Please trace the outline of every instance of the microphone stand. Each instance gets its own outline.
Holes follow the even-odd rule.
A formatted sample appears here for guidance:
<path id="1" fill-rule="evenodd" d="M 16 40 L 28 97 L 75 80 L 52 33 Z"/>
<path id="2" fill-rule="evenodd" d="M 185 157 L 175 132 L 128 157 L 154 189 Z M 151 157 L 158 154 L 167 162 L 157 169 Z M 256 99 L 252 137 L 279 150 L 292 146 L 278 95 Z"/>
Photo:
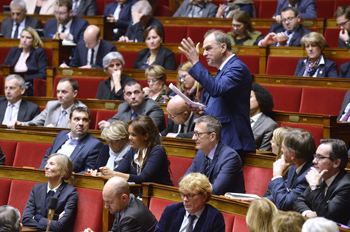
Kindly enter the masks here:
<path id="1" fill-rule="evenodd" d="M 56 31 L 54 39 L 59 40 L 60 39 L 59 26 L 59 16 L 60 12 L 57 12 L 58 16 L 56 16 L 57 22 L 57 31 Z M 57 0 L 57 5 L 59 9 L 59 0 Z"/>

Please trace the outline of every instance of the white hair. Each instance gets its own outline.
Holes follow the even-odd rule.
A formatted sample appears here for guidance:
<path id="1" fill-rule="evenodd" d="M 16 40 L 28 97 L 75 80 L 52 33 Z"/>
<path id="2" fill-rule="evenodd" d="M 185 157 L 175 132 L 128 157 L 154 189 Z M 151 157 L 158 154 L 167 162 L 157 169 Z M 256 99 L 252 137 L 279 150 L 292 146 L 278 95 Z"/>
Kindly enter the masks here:
<path id="1" fill-rule="evenodd" d="M 317 218 L 312 218 L 307 220 L 303 225 L 302 230 L 302 232 L 340 232 L 336 223 L 323 217 L 315 217 Z"/>

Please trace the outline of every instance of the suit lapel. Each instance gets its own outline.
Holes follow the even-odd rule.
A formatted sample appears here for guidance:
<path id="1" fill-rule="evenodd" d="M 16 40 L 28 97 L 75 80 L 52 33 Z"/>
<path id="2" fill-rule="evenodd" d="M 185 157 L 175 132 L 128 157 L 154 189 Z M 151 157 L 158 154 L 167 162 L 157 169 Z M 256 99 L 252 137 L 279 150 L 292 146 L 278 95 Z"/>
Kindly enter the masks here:
<path id="1" fill-rule="evenodd" d="M 24 118 L 26 114 L 26 111 L 27 103 L 22 99 L 19 109 L 17 119 L 18 121 L 22 121 Z"/>
<path id="2" fill-rule="evenodd" d="M 327 200 L 327 204 L 329 200 L 332 196 L 335 191 L 335 189 L 339 186 L 338 182 L 341 181 L 341 180 L 344 176 L 345 174 L 346 176 L 347 172 L 343 170 L 344 171 L 340 171 L 334 180 L 328 188 L 326 194 L 325 199 Z M 319 183 L 322 184 L 322 182 Z"/>
<path id="3" fill-rule="evenodd" d="M 210 180 L 211 173 L 212 173 L 218 159 L 218 157 L 219 155 L 223 144 L 220 141 L 217 145 L 214 155 L 213 159 L 210 165 L 209 173 L 209 177 L 208 177 Z"/>
<path id="4" fill-rule="evenodd" d="M 176 225 L 170 230 L 173 232 L 177 232 L 179 231 L 186 212 L 184 207 L 181 207 L 180 209 L 175 212 L 174 217 L 174 223 L 173 221 L 172 225 Z"/>
<path id="5" fill-rule="evenodd" d="M 252 130 L 256 129 L 265 119 L 266 116 L 263 114 L 262 113 L 256 122 L 255 122 L 253 127 Z"/>
<path id="6" fill-rule="evenodd" d="M 40 205 L 42 206 L 41 211 L 42 211 L 41 215 L 45 215 L 46 209 L 46 201 L 47 187 L 48 183 L 46 183 L 42 185 L 39 191 L 40 191 L 39 196 L 40 194 Z"/>
<path id="7" fill-rule="evenodd" d="M 193 232 L 198 232 L 202 231 L 203 226 L 204 228 L 205 221 L 207 217 L 207 205 L 204 206 L 205 208 L 198 220 L 196 224 L 194 230 L 193 228 Z"/>
<path id="8" fill-rule="evenodd" d="M 66 141 L 66 139 L 67 141 L 66 136 L 69 132 L 70 131 L 64 131 L 66 132 L 61 135 L 59 136 L 61 137 L 57 137 L 58 141 L 57 139 L 57 143 L 53 143 L 53 147 L 54 146 L 52 150 L 52 153 L 54 153 L 58 151 Z M 49 155 L 51 155 L 50 153 Z"/>
<path id="9" fill-rule="evenodd" d="M 70 156 L 70 159 L 73 161 L 74 160 L 77 155 L 78 157 L 79 152 L 82 150 L 85 145 L 88 135 L 87 133 L 78 143 L 77 145 Z"/>
<path id="10" fill-rule="evenodd" d="M 0 109 L 0 124 L 1 124 L 4 118 L 4 116 L 7 106 L 8 102 L 5 98 L 5 100 L 1 102 L 0 107 L 1 111 Z"/>

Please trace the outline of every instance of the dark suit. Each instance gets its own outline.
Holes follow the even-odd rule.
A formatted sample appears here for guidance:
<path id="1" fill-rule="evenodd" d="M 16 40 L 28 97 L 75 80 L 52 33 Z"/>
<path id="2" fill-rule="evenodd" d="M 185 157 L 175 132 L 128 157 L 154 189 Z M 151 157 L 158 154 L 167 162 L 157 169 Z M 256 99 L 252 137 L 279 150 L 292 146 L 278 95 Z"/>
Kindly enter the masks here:
<path id="1" fill-rule="evenodd" d="M 342 116 L 345 112 L 344 112 L 346 108 L 350 101 L 350 90 L 348 91 L 347 91 L 344 97 L 344 99 L 342 103 L 341 109 L 340 110 L 339 115 L 337 119 L 338 120 L 340 120 Z"/>
<path id="2" fill-rule="evenodd" d="M 70 156 L 74 166 L 74 172 L 79 173 L 84 173 L 88 169 L 92 169 L 95 167 L 95 163 L 98 155 L 103 145 L 99 140 L 89 133 L 86 134 L 86 135 L 79 139 L 78 143 L 73 151 Z M 40 166 L 40 170 L 45 168 L 47 158 L 52 154 L 57 152 L 66 141 L 67 140 L 66 135 L 71 131 L 61 131 L 56 137 L 51 147 L 47 151 L 44 157 Z"/>
<path id="3" fill-rule="evenodd" d="M 189 0 L 185 0 L 180 6 L 177 10 L 173 16 L 174 17 L 191 17 L 190 14 L 191 10 L 192 12 L 193 5 L 189 3 Z M 218 7 L 215 4 L 208 2 L 203 4 L 202 15 L 201 17 L 204 18 L 215 18 Z"/>
<path id="4" fill-rule="evenodd" d="M 246 152 L 255 151 L 255 143 L 250 123 L 250 96 L 252 80 L 249 70 L 245 64 L 236 56 L 232 56 L 228 61 L 220 72 L 213 78 L 205 67 L 199 61 L 189 70 L 189 74 L 203 86 L 203 98 L 205 101 L 200 102 L 206 106 L 204 115 L 211 115 L 216 117 L 222 124 L 222 135 L 221 139 L 223 143 L 229 146 L 238 152 Z"/>
<path id="5" fill-rule="evenodd" d="M 152 99 L 145 97 L 144 102 L 141 107 L 136 111 L 141 112 L 139 115 L 146 115 L 150 117 L 153 121 L 157 127 L 159 131 L 163 131 L 165 128 L 165 118 L 164 113 L 162 109 L 159 104 Z M 111 124 L 113 121 L 120 120 L 126 122 L 130 120 L 131 118 L 131 109 L 128 103 L 124 102 L 118 106 L 118 113 L 108 120 Z"/>
<path id="6" fill-rule="evenodd" d="M 218 142 L 216 150 L 213 159 L 211 162 L 209 170 L 209 180 L 213 187 L 213 194 L 218 195 L 223 195 L 227 192 L 245 193 L 245 188 L 243 175 L 242 164 L 240 157 L 234 150 L 221 142 Z M 191 165 L 187 171 L 184 176 L 190 173 L 199 172 L 205 174 L 205 155 L 203 151 L 199 150 L 196 155 Z"/>
<path id="7" fill-rule="evenodd" d="M 73 16 L 72 21 L 70 28 L 70 34 L 72 34 L 74 38 L 73 42 L 76 43 L 80 42 L 78 41 L 83 41 L 83 35 L 85 30 L 89 25 L 88 21 L 82 18 L 78 17 L 74 17 Z M 52 39 L 53 35 L 57 32 L 57 19 L 51 19 L 46 22 L 44 30 L 45 34 L 45 38 L 50 39 Z"/>
<path id="8" fill-rule="evenodd" d="M 2 33 L 5 38 L 11 38 L 11 37 L 13 26 L 14 21 L 13 21 L 12 17 L 7 17 L 9 18 L 4 19 L 1 24 L 1 35 Z M 25 27 L 31 27 L 35 29 L 43 29 L 43 26 L 41 22 L 37 19 L 27 16 L 26 15 Z M 19 32 L 19 36 L 20 34 L 22 32 Z"/>
<path id="9" fill-rule="evenodd" d="M 256 149 L 266 151 L 272 151 L 270 142 L 272 138 L 273 132 L 278 126 L 278 124 L 273 120 L 269 117 L 262 113 L 260 117 L 258 119 L 254 124 L 252 128 L 252 131 L 254 136 Z"/>
<path id="10" fill-rule="evenodd" d="M 93 16 L 97 15 L 97 9 L 95 0 L 81 0 L 79 5 L 76 11 L 75 15 L 84 15 Z M 72 4 L 73 7 L 74 5 L 74 4 L 72 0 L 71 0 Z"/>
<path id="11" fill-rule="evenodd" d="M 66 182 L 62 182 L 53 197 L 57 197 L 58 201 L 53 220 L 50 226 L 50 231 L 73 231 L 74 223 L 76 212 L 78 196 L 77 189 Z M 46 204 L 47 188 L 48 183 L 40 183 L 34 185 L 29 196 L 28 200 L 23 213 L 22 222 L 24 226 L 33 227 L 41 231 L 45 231 L 47 226 L 47 214 L 48 206 L 45 207 Z M 43 216 L 38 222 L 32 217 L 38 215 Z M 58 220 L 59 214 L 61 214 L 64 210 L 65 212 L 62 218 Z"/>
<path id="12" fill-rule="evenodd" d="M 338 41 L 338 47 L 341 48 L 347 48 L 347 46 L 344 41 L 339 38 Z"/>
<path id="13" fill-rule="evenodd" d="M 137 40 L 137 42 L 144 42 L 143 35 L 144 29 L 151 26 L 156 26 L 160 28 L 164 35 L 164 31 L 162 23 L 159 20 L 152 16 L 148 23 L 147 23 L 145 27 L 142 27 L 141 23 L 139 22 L 133 25 L 132 22 L 130 24 L 127 29 L 126 37 L 127 37 L 131 40 Z"/>
<path id="14" fill-rule="evenodd" d="M 340 68 L 339 78 L 350 78 L 350 61 L 348 62 L 347 62 L 341 65 Z"/>
<path id="15" fill-rule="evenodd" d="M 183 203 L 173 203 L 175 204 L 168 205 L 165 209 L 156 227 L 154 232 L 178 232 L 182 224 L 186 211 L 184 207 Z M 225 232 L 225 222 L 222 213 L 218 210 L 209 204 L 205 204 L 205 208 L 198 220 L 194 228 L 193 227 L 193 232 Z"/>
<path id="16" fill-rule="evenodd" d="M 279 210 L 292 210 L 293 205 L 294 201 L 298 198 L 301 193 L 303 193 L 308 186 L 308 182 L 306 181 L 305 176 L 313 165 L 312 160 L 306 162 L 297 176 L 296 176 L 294 181 L 293 181 L 296 169 L 292 164 L 288 172 L 288 176 L 286 180 L 282 178 L 277 178 L 271 181 L 268 186 L 268 191 L 269 189 L 271 195 L 265 196 L 274 203 Z"/>
<path id="17" fill-rule="evenodd" d="M 297 9 L 301 18 L 304 19 L 313 19 L 317 18 L 316 4 L 315 0 L 300 0 L 297 4 Z M 277 10 L 274 16 L 282 14 L 281 13 L 281 12 L 284 8 L 288 7 L 289 4 L 287 0 L 278 0 Z"/>
<path id="18" fill-rule="evenodd" d="M 86 65 L 87 65 L 87 59 L 88 49 L 86 46 L 84 41 L 80 41 L 77 45 L 74 52 L 74 56 L 73 56 L 71 61 L 70 64 L 71 67 L 80 67 Z M 104 56 L 113 51 L 117 51 L 116 47 L 111 43 L 107 41 L 101 39 L 100 42 L 99 49 L 98 49 L 94 65 L 91 66 L 94 68 L 103 68 L 102 63 Z"/>
<path id="19" fill-rule="evenodd" d="M 162 66 L 167 70 L 176 70 L 176 66 L 177 67 L 174 53 L 169 49 L 162 46 L 160 46 L 160 48 L 155 60 L 152 64 L 157 64 Z M 133 69 L 142 69 L 142 65 L 143 65 L 150 55 L 150 51 L 147 47 L 147 49 L 140 50 L 133 66 Z"/>
<path id="20" fill-rule="evenodd" d="M 130 201 L 127 207 L 123 211 L 121 218 L 118 213 L 115 214 L 115 218 L 111 232 L 129 232 L 133 231 L 142 232 L 153 232 L 157 223 L 156 219 L 150 210 L 145 206 L 143 202 L 135 198 L 134 194 L 130 194 Z"/>
<path id="21" fill-rule="evenodd" d="M 295 202 L 293 208 L 296 211 L 301 213 L 307 210 L 315 211 L 318 217 L 324 217 L 339 223 L 346 225 L 350 219 L 349 209 L 350 207 L 350 176 L 345 170 L 341 170 L 336 177 L 330 186 L 329 186 L 325 197 L 321 188 L 311 191 L 309 186 L 300 196 Z M 323 183 L 321 179 L 320 184 Z"/>
<path id="22" fill-rule="evenodd" d="M 333 77 L 337 78 L 338 77 L 337 68 L 337 64 L 334 62 L 324 57 L 325 64 L 320 64 L 317 70 L 317 74 L 316 77 Z M 308 58 L 303 58 L 299 59 L 294 76 L 303 76 L 305 69 L 306 64 L 305 61 Z"/>
<path id="23" fill-rule="evenodd" d="M 40 107 L 35 104 L 26 100 L 22 99 L 19 109 L 17 119 L 17 121 L 29 121 L 31 120 L 40 113 Z M 0 122 L 1 124 L 4 119 L 5 113 L 8 103 L 7 99 L 5 97 L 1 97 L 0 100 Z"/>
<path id="24" fill-rule="evenodd" d="M 169 133 L 177 133 L 177 138 L 187 138 L 191 139 L 193 136 L 193 131 L 195 126 L 194 119 L 198 118 L 199 116 L 192 113 L 189 120 L 189 125 L 186 132 L 178 133 L 178 130 L 179 130 L 179 124 L 175 124 L 174 121 L 169 118 L 168 117 L 167 128 L 161 132 L 162 137 L 163 136 L 165 136 Z"/>
<path id="25" fill-rule="evenodd" d="M 112 91 L 111 88 L 111 78 L 108 78 L 108 79 L 101 82 L 100 82 L 96 95 L 95 99 L 106 100 L 124 100 L 124 96 L 123 91 L 126 83 L 131 80 L 135 80 L 133 78 L 122 74 L 120 81 L 121 86 L 122 88 L 116 93 L 114 87 Z"/>

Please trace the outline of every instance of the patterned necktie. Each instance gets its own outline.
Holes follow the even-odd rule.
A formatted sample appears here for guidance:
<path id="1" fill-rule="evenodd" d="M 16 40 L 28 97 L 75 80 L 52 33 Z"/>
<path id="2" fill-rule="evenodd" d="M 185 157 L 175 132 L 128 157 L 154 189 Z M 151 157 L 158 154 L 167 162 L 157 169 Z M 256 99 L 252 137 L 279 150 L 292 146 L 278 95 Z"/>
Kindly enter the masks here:
<path id="1" fill-rule="evenodd" d="M 210 165 L 210 158 L 206 156 L 204 157 L 206 158 L 205 165 L 205 174 L 208 178 L 209 180 Z"/>
<path id="2" fill-rule="evenodd" d="M 13 38 L 18 38 L 19 29 L 19 25 L 21 24 L 16 24 L 16 27 L 15 32 Z"/>
<path id="3" fill-rule="evenodd" d="M 58 121 L 57 127 L 64 127 L 63 123 L 64 123 L 66 116 L 67 112 L 64 110 L 63 110 L 60 117 L 59 122 Z"/>
<path id="4" fill-rule="evenodd" d="M 196 215 L 189 215 L 188 218 L 188 222 L 189 220 L 186 230 L 186 232 L 193 232 L 193 223 L 196 218 Z"/>
<path id="5" fill-rule="evenodd" d="M 12 115 L 14 104 L 9 104 L 8 107 L 8 111 L 6 115 L 5 116 L 4 121 L 3 119 L 3 124 L 5 124 L 5 125 L 12 120 Z"/>
<path id="6" fill-rule="evenodd" d="M 133 113 L 131 117 L 131 120 L 135 119 L 138 115 L 136 114 L 138 113 L 134 112 Z"/>

